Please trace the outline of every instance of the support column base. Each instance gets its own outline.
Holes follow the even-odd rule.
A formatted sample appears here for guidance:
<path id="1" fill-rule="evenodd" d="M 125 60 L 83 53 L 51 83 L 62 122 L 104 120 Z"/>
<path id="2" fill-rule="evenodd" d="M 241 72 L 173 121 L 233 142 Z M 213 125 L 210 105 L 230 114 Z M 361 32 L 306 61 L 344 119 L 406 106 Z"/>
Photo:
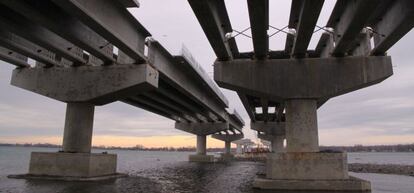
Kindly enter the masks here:
<path id="1" fill-rule="evenodd" d="M 19 175 L 11 175 L 8 177 L 15 178 L 42 179 L 54 180 L 77 181 L 89 181 L 102 180 L 106 179 L 126 176 L 123 174 L 116 173 L 117 161 L 117 154 L 78 153 L 64 153 L 36 152 L 32 152 L 31 155 L 29 170 L 29 174 Z"/>
<path id="2" fill-rule="evenodd" d="M 189 155 L 189 161 L 192 162 L 204 162 L 208 163 L 210 162 L 214 162 L 214 156 L 212 155 Z"/>
<path id="3" fill-rule="evenodd" d="M 347 179 L 335 180 L 289 180 L 269 179 L 261 178 L 257 177 L 253 183 L 253 187 L 256 188 L 266 190 L 280 190 L 284 192 L 287 191 L 302 191 L 306 192 L 311 191 L 318 191 L 318 193 L 321 191 L 336 192 L 352 192 L 356 193 L 369 192 L 371 191 L 371 186 L 370 182 L 358 178 L 352 177 Z"/>

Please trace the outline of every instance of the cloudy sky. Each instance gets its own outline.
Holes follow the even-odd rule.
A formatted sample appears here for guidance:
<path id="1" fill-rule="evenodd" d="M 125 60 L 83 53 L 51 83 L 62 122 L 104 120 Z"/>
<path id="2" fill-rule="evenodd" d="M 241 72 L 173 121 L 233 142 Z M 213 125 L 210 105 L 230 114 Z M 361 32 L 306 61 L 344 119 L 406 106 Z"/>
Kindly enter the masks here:
<path id="1" fill-rule="evenodd" d="M 394 69 L 394 75 L 380 84 L 331 99 L 318 110 L 319 137 L 321 145 L 387 144 L 414 143 L 414 64 L 411 64 L 414 59 L 414 32 L 410 32 L 388 52 L 392 57 Z M 9 85 L 13 66 L 0 61 L 0 142 L 15 143 L 32 142 L 30 143 L 45 142 L 60 144 L 62 139 L 64 120 L 65 104 Z M 93 145 L 108 145 L 131 146 L 138 144 L 149 146 L 195 146 L 195 136 L 175 129 L 173 121 L 122 103 L 117 102 L 105 106 L 97 107 L 95 114 Z M 129 10 L 152 34 L 154 38 L 162 43 L 171 53 L 176 54 L 184 44 L 192 53 L 212 78 L 212 66 L 215 56 L 199 24 L 186 0 L 140 0 L 141 7 Z M 238 0 L 226 0 L 227 7 L 234 30 L 242 30 L 249 27 L 249 21 L 246 1 Z M 282 1 L 270 0 L 270 25 L 281 28 L 287 25 L 291 1 Z M 240 101 L 234 92 L 222 89 L 229 100 L 232 108 L 237 109 L 247 123 L 244 129 L 246 137 L 256 140 L 255 134 L 249 127 L 249 119 Z M 318 26 L 325 26 L 335 1 L 326 1 L 318 22 Z M 280 34 L 270 38 L 270 49 L 279 50 L 284 48 L 285 34 Z M 252 51 L 251 39 L 241 36 L 236 37 L 240 51 Z M 208 147 L 222 147 L 224 143 L 209 138 Z M 313 49 L 321 34 L 315 33 L 308 49 Z M 270 29 L 269 34 L 275 32 Z"/>

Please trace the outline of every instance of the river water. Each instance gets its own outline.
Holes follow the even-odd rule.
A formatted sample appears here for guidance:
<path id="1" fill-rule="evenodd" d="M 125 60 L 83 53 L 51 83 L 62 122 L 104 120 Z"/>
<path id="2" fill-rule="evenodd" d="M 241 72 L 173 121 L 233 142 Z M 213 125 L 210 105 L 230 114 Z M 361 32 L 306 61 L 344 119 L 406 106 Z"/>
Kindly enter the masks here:
<path id="1" fill-rule="evenodd" d="M 261 191 L 252 190 L 252 182 L 257 173 L 263 172 L 264 167 L 263 163 L 255 162 L 240 162 L 207 164 L 193 163 L 188 162 L 187 159 L 190 152 L 153 152 L 118 150 L 107 152 L 118 154 L 118 171 L 129 174 L 129 177 L 111 180 L 96 182 L 67 182 L 35 180 L 7 179 L 7 174 L 21 174 L 27 172 L 31 151 L 47 151 L 56 152 L 58 149 L 50 148 L 6 147 L 0 147 L 0 193 L 113 193 L 170 193 L 174 192 L 183 193 L 257 193 Z M 350 173 L 354 176 L 371 181 L 373 189 L 372 193 L 414 193 L 414 177 L 393 175 Z M 348 158 L 350 163 L 381 163 L 410 164 L 414 165 L 414 153 L 350 153 Z M 96 152 L 101 152 L 104 150 L 93 150 Z"/>

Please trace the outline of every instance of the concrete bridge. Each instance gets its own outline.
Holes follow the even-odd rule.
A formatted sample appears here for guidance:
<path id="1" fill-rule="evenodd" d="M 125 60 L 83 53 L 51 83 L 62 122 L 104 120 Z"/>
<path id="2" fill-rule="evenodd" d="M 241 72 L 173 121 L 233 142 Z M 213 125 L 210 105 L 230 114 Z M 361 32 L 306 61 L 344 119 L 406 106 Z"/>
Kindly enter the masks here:
<path id="1" fill-rule="evenodd" d="M 67 103 L 62 153 L 32 153 L 28 177 L 45 176 L 63 178 L 99 179 L 103 177 L 116 176 L 116 155 L 90 153 L 95 106 L 120 101 L 155 113 L 175 121 L 175 128 L 197 135 L 197 154 L 190 156 L 190 161 L 211 161 L 213 157 L 206 155 L 206 135 L 225 141 L 226 152 L 228 156 L 231 141 L 241 144 L 243 121 L 237 112 L 227 112 L 228 101 L 185 48 L 179 56 L 172 56 L 126 9 L 140 6 L 135 0 L 49 0 L 38 1 L 17 0 L 1 0 L 0 5 L 0 59 L 16 66 L 11 81 L 12 85 Z M 286 33 L 285 50 L 269 51 L 269 0 L 247 0 L 254 51 L 242 53 L 238 49 L 224 0 L 188 0 L 217 58 L 214 64 L 214 79 L 220 86 L 237 92 L 251 120 L 250 127 L 258 132 L 259 138 L 270 141 L 273 153 L 268 154 L 266 177 L 255 179 L 254 186 L 261 189 L 366 191 L 371 189 L 370 183 L 348 176 L 346 153 L 325 153 L 319 151 L 317 116 L 317 109 L 331 98 L 379 83 L 393 74 L 391 57 L 385 52 L 413 28 L 414 22 L 414 2 L 409 0 L 338 0 L 326 25 L 318 28 L 324 31 L 314 51 L 308 49 L 324 0 L 293 0 L 288 25 L 280 30 Z M 287 145 L 283 146 L 284 139 Z"/>
<path id="2" fill-rule="evenodd" d="M 363 191 L 372 189 L 369 182 L 348 177 L 346 153 L 323 153 L 319 151 L 317 116 L 317 109 L 331 98 L 382 82 L 393 74 L 391 57 L 385 52 L 413 28 L 414 22 L 414 2 L 407 0 L 384 1 L 378 0 L 358 0 L 354 1 L 338 0 L 326 25 L 322 27 L 316 25 L 325 0 L 292 0 L 288 26 L 276 30 L 286 33 L 285 50 L 269 51 L 269 0 L 247 0 L 253 49 L 251 52 L 239 52 L 234 36 L 236 32 L 231 26 L 224 0 L 188 0 L 190 5 L 217 57 L 214 66 L 214 79 L 220 86 L 237 92 L 251 120 L 251 128 L 257 131 L 259 138 L 271 141 L 274 153 L 268 154 L 266 177 L 255 179 L 254 186 L 261 189 L 298 190 Z M 315 50 L 309 50 L 308 46 L 315 29 L 324 31 Z M 283 139 L 287 140 L 287 146 L 283 147 Z M 269 108 L 276 109 L 270 112 Z"/>
<path id="3" fill-rule="evenodd" d="M 182 50 L 181 55 L 173 56 L 158 42 L 152 38 L 150 33 L 128 12 L 127 8 L 140 6 L 137 2 L 132 0 L 108 0 L 34 1 L 0 1 L 0 47 L 0 59 L 17 66 L 12 75 L 11 85 L 67 103 L 62 152 L 54 153 L 33 152 L 31 156 L 29 172 L 25 177 L 43 177 L 56 179 L 76 179 L 91 180 L 119 176 L 116 171 L 117 155 L 91 153 L 92 132 L 95 106 L 120 101 L 149 111 L 175 121 L 175 128 L 197 135 L 197 154 L 189 157 L 190 161 L 214 161 L 212 156 L 206 155 L 206 136 L 212 134 L 225 142 L 228 150 L 230 142 L 242 138 L 244 122 L 236 111 L 228 113 L 229 102 L 217 86 L 207 75 L 186 49 Z M 29 64 L 30 60 L 35 61 L 35 65 Z"/>

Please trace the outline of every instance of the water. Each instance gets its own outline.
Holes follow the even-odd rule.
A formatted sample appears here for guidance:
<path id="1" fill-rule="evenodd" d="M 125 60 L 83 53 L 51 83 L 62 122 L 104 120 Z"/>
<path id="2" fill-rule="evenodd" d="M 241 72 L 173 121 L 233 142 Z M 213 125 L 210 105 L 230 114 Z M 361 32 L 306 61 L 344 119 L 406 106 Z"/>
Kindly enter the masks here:
<path id="1" fill-rule="evenodd" d="M 387 153 L 377 152 L 370 152 L 368 153 L 348 153 L 348 163 L 363 163 L 384 164 L 391 164 L 410 165 L 414 165 L 414 153 L 410 153 L 394 152 L 390 153 L 386 152 Z"/>
<path id="2" fill-rule="evenodd" d="M 264 164 L 257 162 L 234 162 L 227 164 L 220 163 L 212 164 L 188 163 L 187 159 L 190 152 L 148 152 L 119 150 L 107 152 L 118 154 L 118 172 L 127 173 L 131 177 L 95 182 L 70 182 L 29 180 L 7 179 L 7 174 L 27 173 L 30 156 L 30 152 L 35 151 L 48 151 L 54 152 L 58 149 L 48 148 L 4 147 L 0 147 L 0 193 L 105 193 L 109 192 L 120 193 L 137 193 L 142 192 L 169 193 L 173 192 L 184 193 L 190 193 L 194 192 L 201 193 L 213 192 L 216 193 L 254 193 L 261 192 L 252 189 L 252 182 L 257 173 L 261 173 L 264 169 Z M 414 193 L 414 178 L 405 176 L 374 174 L 357 174 L 353 173 L 353 175 L 371 181 L 373 188 L 373 193 Z M 349 158 L 350 162 L 357 162 L 364 163 L 377 162 L 386 160 L 390 163 L 399 163 L 403 160 L 408 159 L 412 154 L 407 155 L 398 153 L 375 154 L 369 153 L 358 154 L 350 153 Z M 105 150 L 93 150 L 96 152 L 101 152 Z M 411 163 L 407 160 L 401 163 Z"/>

